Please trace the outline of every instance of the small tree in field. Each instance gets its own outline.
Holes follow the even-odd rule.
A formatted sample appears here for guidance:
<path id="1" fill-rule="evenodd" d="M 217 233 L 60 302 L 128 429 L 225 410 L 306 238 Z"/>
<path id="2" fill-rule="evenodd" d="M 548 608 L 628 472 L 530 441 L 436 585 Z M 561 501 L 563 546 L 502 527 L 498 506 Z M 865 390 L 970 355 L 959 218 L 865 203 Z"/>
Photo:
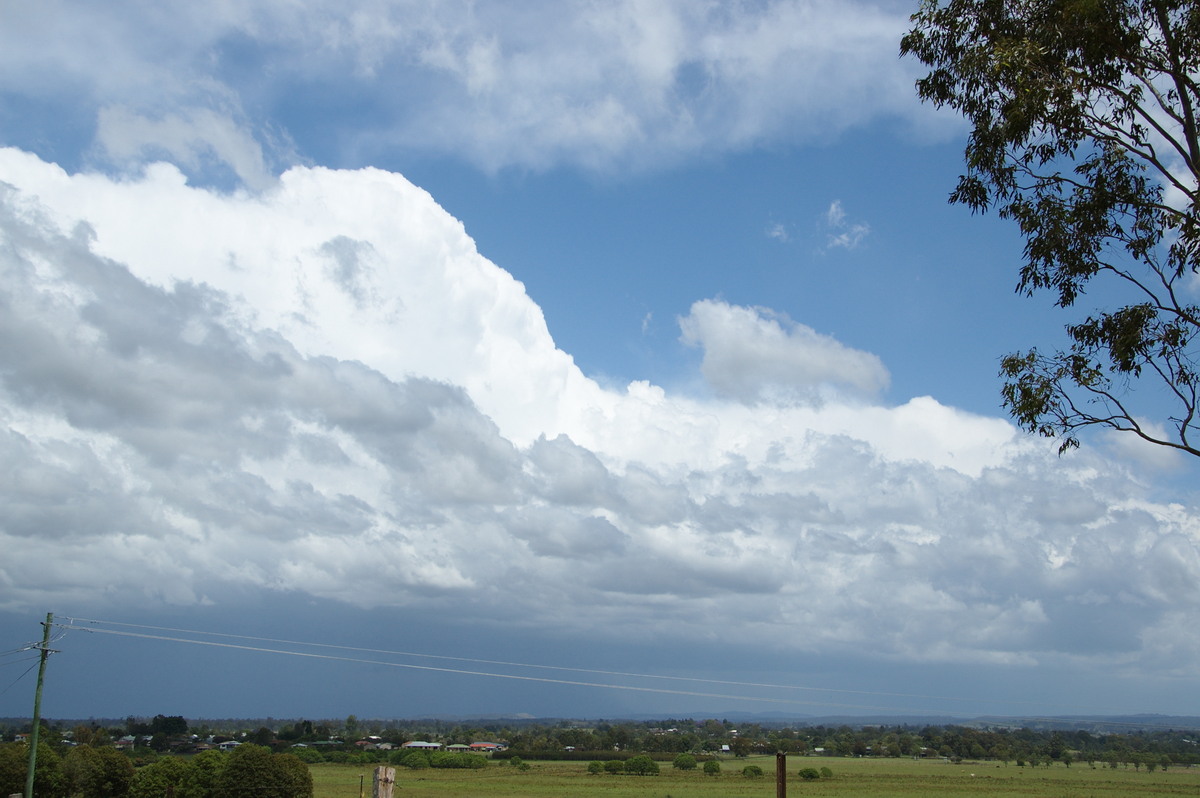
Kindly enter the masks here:
<path id="1" fill-rule="evenodd" d="M 763 769 L 757 765 L 747 765 L 742 770 L 743 776 L 747 778 L 761 778 L 764 774 Z"/>
<path id="2" fill-rule="evenodd" d="M 673 761 L 673 767 L 682 770 L 694 770 L 697 766 L 697 760 L 693 755 L 686 753 L 680 753 Z"/>
<path id="3" fill-rule="evenodd" d="M 659 771 L 659 765 L 649 756 L 644 754 L 633 757 L 625 762 L 625 772 L 634 775 L 658 775 Z"/>
<path id="4" fill-rule="evenodd" d="M 720 774 L 721 770 L 721 764 L 716 760 L 707 760 L 703 766 L 703 772 L 708 776 L 716 776 Z"/>
<path id="5" fill-rule="evenodd" d="M 312 781 L 306 765 L 294 756 L 287 754 L 274 754 L 267 748 L 248 743 L 240 746 L 230 753 L 224 767 L 217 780 L 217 798 L 312 798 L 313 792 Z"/>

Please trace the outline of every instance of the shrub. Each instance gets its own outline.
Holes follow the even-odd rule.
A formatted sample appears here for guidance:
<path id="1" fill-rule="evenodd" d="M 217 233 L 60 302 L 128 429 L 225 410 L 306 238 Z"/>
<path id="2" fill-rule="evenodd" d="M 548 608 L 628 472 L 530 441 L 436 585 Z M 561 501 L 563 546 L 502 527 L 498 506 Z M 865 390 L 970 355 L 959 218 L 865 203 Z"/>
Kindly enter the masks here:
<path id="1" fill-rule="evenodd" d="M 624 768 L 624 761 L 617 759 L 609 760 L 604 764 L 605 771 L 611 774 L 618 774 L 623 772 Z"/>
<path id="2" fill-rule="evenodd" d="M 313 792 L 311 777 L 305 764 L 291 754 L 273 754 L 268 748 L 248 743 L 240 746 L 230 753 L 217 779 L 216 794 L 222 798 L 312 798 Z"/>
<path id="3" fill-rule="evenodd" d="M 524 771 L 529 770 L 531 766 L 518 756 L 514 756 L 509 759 L 509 764 L 515 768 Z"/>
<path id="4" fill-rule="evenodd" d="M 757 765 L 748 765 L 742 769 L 742 775 L 747 778 L 761 778 L 764 774 L 763 769 Z"/>
<path id="5" fill-rule="evenodd" d="M 802 779 L 809 780 L 815 780 L 820 778 L 820 774 L 817 769 L 810 767 L 800 769 L 798 774 Z"/>
<path id="6" fill-rule="evenodd" d="M 0 746 L 0 795 L 23 794 L 26 779 L 29 750 L 26 744 L 11 743 Z M 35 774 L 34 793 L 35 798 L 48 798 L 61 794 L 65 787 L 65 779 L 62 771 L 60 758 L 47 743 L 39 741 Z"/>
<path id="7" fill-rule="evenodd" d="M 697 766 L 697 760 L 692 754 L 684 753 L 680 753 L 673 761 L 673 767 L 682 770 L 694 770 Z"/>
<path id="8" fill-rule="evenodd" d="M 177 793 L 179 788 L 183 783 L 190 767 L 189 763 L 179 757 L 165 757 L 152 764 L 136 770 L 129 795 L 133 798 L 159 798 L 170 793 Z"/>
<path id="9" fill-rule="evenodd" d="M 649 755 L 640 755 L 631 758 L 625 762 L 624 768 L 626 773 L 637 775 L 657 775 L 659 772 L 659 766 Z"/>
<path id="10" fill-rule="evenodd" d="M 474 769 L 486 767 L 487 762 L 483 757 L 467 753 L 455 753 L 443 751 L 436 751 L 429 758 L 429 765 L 434 768 L 457 769 Z M 516 766 L 521 767 L 516 763 L 512 763 Z"/>
<path id="11" fill-rule="evenodd" d="M 420 751 L 403 752 L 399 758 L 398 764 L 414 770 L 423 769 L 430 767 L 430 759 L 427 753 Z"/>
<path id="12" fill-rule="evenodd" d="M 832 770 L 826 766 L 822 766 L 819 771 L 822 778 L 832 778 L 833 774 Z"/>
<path id="13" fill-rule="evenodd" d="M 201 752 L 190 758 L 188 771 L 185 775 L 180 789 L 177 794 L 191 796 L 210 796 L 215 795 L 220 777 L 227 763 L 229 756 L 226 752 L 213 749 Z"/>
<path id="14" fill-rule="evenodd" d="M 716 760 L 707 760 L 703 766 L 703 772 L 708 776 L 715 776 L 719 774 L 721 770 L 721 764 Z"/>
<path id="15" fill-rule="evenodd" d="M 291 748 L 289 752 L 308 764 L 315 764 L 325 761 L 324 757 L 321 752 L 314 748 L 310 747 L 299 747 L 295 748 Z"/>
<path id="16" fill-rule="evenodd" d="M 604 762 L 598 760 L 594 760 L 588 763 L 587 770 L 588 773 L 594 775 L 600 774 L 604 772 Z"/>
<path id="17" fill-rule="evenodd" d="M 134 774 L 134 768 L 129 758 L 116 749 L 108 747 L 94 749 L 87 746 L 80 746 L 71 750 L 64 764 L 73 788 L 70 792 L 79 794 L 86 798 L 121 798 L 127 794 L 132 785 Z"/>

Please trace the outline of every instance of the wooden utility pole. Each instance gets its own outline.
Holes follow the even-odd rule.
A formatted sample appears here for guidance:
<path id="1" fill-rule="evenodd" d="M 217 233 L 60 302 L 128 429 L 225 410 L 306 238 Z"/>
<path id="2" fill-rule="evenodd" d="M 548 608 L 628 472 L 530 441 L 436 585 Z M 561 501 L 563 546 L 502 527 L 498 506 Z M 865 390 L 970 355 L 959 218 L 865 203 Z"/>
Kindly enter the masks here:
<path id="1" fill-rule="evenodd" d="M 40 661 L 37 679 L 33 712 L 33 723 L 30 738 L 30 748 L 25 790 L 25 798 L 33 798 L 36 758 L 40 732 L 40 708 L 46 663 L 50 651 L 48 647 L 53 618 L 53 613 L 47 613 L 46 619 L 44 623 L 44 633 L 42 642 L 40 646 Z"/>
<path id="2" fill-rule="evenodd" d="M 786 752 L 779 751 L 776 755 L 776 792 L 777 798 L 786 798 L 787 793 L 786 784 Z"/>

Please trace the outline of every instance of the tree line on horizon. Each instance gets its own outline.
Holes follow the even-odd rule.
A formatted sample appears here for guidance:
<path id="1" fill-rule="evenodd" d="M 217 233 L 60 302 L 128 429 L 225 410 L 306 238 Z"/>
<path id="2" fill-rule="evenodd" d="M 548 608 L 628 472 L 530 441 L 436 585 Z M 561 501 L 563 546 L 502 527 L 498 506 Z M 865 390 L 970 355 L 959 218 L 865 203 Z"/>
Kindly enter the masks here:
<path id="1" fill-rule="evenodd" d="M 668 760 L 678 754 L 746 756 L 779 752 L 813 756 L 936 757 L 957 760 L 990 760 L 1021 765 L 1054 763 L 1157 768 L 1200 764 L 1200 732 L 1183 730 L 1141 730 L 1124 733 L 1096 733 L 1085 729 L 1053 730 L 1002 727 L 978 728 L 955 725 L 914 725 L 814 726 L 731 722 L 717 719 L 674 719 L 640 722 L 564 720 L 544 723 L 499 721 L 469 723 L 435 720 L 361 721 L 351 714 L 344 720 L 288 720 L 256 728 L 233 725 L 215 729 L 209 720 L 190 725 L 183 717 L 159 715 L 151 719 L 127 718 L 123 726 L 76 725 L 71 729 L 44 719 L 42 739 L 62 757 L 81 745 L 98 751 L 125 748 L 118 753 L 139 768 L 174 754 L 196 754 L 213 745 L 230 740 L 289 755 L 308 764 L 399 762 L 402 751 L 392 750 L 412 740 L 465 745 L 483 741 L 503 743 L 506 756 L 590 760 L 599 751 L 607 761 L 647 753 Z M 19 731 L 30 731 L 28 726 L 0 729 L 0 739 L 12 740 Z"/>

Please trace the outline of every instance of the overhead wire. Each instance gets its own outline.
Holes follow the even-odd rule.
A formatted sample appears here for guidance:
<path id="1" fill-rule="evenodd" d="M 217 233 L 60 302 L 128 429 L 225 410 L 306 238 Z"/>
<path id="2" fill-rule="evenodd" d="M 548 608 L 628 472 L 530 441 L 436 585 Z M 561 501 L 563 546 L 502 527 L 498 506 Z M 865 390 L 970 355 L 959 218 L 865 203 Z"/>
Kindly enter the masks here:
<path id="1" fill-rule="evenodd" d="M 895 708 L 887 707 L 811 701 L 773 697 L 754 696 L 605 683 L 483 671 L 425 665 L 297 651 L 207 640 L 200 640 L 109 629 L 95 628 L 70 624 L 59 624 L 62 628 L 117 636 L 177 642 L 264 653 L 269 653 L 332 661 L 356 663 L 415 670 L 564 685 L 697 697 L 754 701 L 771 703 L 885 711 Z"/>
<path id="2" fill-rule="evenodd" d="M 915 714 L 933 714 L 933 710 L 913 710 L 887 706 L 818 701 L 774 696 L 758 696 L 608 683 L 436 666 L 293 650 L 288 649 L 102 628 L 102 625 L 232 639 L 283 646 L 298 646 L 392 656 L 406 656 L 440 660 L 656 680 L 668 680 L 752 688 L 796 690 L 943 701 L 980 701 L 978 697 L 968 698 L 723 680 L 694 677 L 614 671 L 409 652 L 186 629 L 64 616 L 67 622 L 57 621 L 53 624 L 63 631 L 53 639 L 58 640 L 70 630 L 142 639 L 167 641 L 245 651 L 430 672 L 637 692 L 832 708 Z M 1165 729 L 1171 726 L 1140 722 L 1102 721 L 1107 725 Z M 1023 720 L 1061 722 L 1063 717 L 1021 716 Z M 986 699 L 991 703 L 1014 704 L 1034 704 L 1030 701 L 996 699 Z M 1088 714 L 1101 714 L 1094 710 L 1088 710 Z"/>
<path id="3" fill-rule="evenodd" d="M 0 695 L 4 695 L 6 693 L 32 671 L 37 665 L 40 655 L 18 661 L 23 662 L 32 659 L 33 663 L 22 673 L 0 691 Z"/>
<path id="4" fill-rule="evenodd" d="M 40 644 L 31 642 L 17 648 L 6 651 L 0 652 L 0 658 L 20 654 L 32 650 L 36 650 Z"/>
<path id="5" fill-rule="evenodd" d="M 442 655 L 405 651 L 350 646 L 215 632 L 211 632 L 71 617 L 68 621 L 174 632 L 184 634 L 196 634 L 285 645 L 293 645 L 385 655 L 416 657 L 438 660 L 601 675 L 656 680 L 665 680 L 742 687 L 782 690 L 791 690 L 871 696 L 959 702 L 977 701 L 979 699 L 909 693 L 830 688 L 772 683 L 727 680 L 708 678 L 608 670 Z M 1033 701 L 1011 700 L 1003 703 L 1035 705 Z"/>

